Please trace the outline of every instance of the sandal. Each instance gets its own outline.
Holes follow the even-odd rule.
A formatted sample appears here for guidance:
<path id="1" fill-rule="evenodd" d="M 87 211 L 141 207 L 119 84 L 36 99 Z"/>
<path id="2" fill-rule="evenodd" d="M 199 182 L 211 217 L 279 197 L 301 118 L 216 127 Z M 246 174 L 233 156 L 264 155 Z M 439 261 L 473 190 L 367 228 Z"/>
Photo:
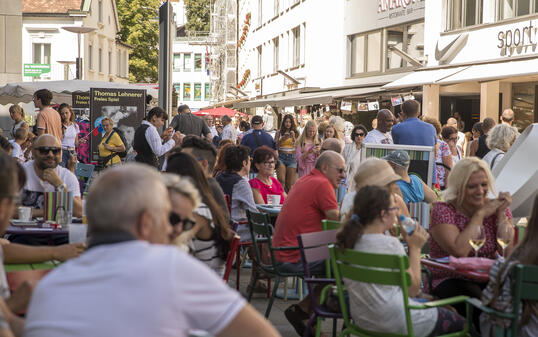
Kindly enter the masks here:
<path id="1" fill-rule="evenodd" d="M 306 327 L 304 320 L 309 320 L 309 315 L 305 312 L 296 304 L 294 304 L 287 308 L 284 313 L 288 321 L 294 328 L 298 334 L 302 337 L 304 334 Z"/>

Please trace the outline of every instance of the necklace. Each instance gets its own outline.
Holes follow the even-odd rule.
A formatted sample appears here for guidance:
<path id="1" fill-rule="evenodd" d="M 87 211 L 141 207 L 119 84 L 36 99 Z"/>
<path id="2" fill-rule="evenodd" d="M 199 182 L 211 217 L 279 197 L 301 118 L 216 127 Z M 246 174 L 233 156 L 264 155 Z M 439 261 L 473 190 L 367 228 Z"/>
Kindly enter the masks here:
<path id="1" fill-rule="evenodd" d="M 272 185 L 272 179 L 271 181 L 270 177 L 263 177 L 260 175 L 259 174 L 257 178 L 261 181 L 266 185 L 268 185 L 270 188 Z"/>

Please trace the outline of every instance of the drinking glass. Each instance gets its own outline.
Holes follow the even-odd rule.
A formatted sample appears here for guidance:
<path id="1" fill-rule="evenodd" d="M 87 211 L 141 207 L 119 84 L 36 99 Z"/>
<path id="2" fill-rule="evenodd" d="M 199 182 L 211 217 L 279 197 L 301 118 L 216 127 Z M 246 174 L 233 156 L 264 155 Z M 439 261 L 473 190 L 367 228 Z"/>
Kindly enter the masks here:
<path id="1" fill-rule="evenodd" d="M 475 257 L 479 256 L 478 255 L 478 252 L 484 244 L 486 240 L 486 237 L 484 229 L 482 226 L 480 226 L 474 228 L 471 234 L 471 239 L 470 237 L 469 243 L 475 251 Z"/>
<path id="2" fill-rule="evenodd" d="M 505 256 L 505 250 L 512 240 L 513 236 L 512 226 L 511 225 L 508 221 L 504 220 L 497 225 L 497 242 L 502 249 L 502 254 L 504 258 Z"/>

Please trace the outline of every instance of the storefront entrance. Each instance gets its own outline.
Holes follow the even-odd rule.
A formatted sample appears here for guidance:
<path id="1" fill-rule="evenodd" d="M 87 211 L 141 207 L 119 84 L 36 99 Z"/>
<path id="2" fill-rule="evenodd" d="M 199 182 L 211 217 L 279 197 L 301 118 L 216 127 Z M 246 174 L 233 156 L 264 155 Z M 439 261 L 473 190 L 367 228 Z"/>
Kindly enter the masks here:
<path id="1" fill-rule="evenodd" d="M 446 123 L 447 119 L 453 116 L 455 112 L 459 112 L 463 122 L 464 122 L 464 128 L 463 132 L 470 132 L 474 123 L 478 122 L 480 118 L 480 95 L 472 95 L 468 96 L 440 96 L 440 121 L 443 125 Z"/>
<path id="2" fill-rule="evenodd" d="M 536 115 L 536 108 L 538 104 L 536 92 L 538 91 L 538 82 L 529 82 L 525 83 L 512 83 L 512 105 L 515 116 L 515 125 L 518 129 L 520 133 L 529 125 L 538 119 Z"/>

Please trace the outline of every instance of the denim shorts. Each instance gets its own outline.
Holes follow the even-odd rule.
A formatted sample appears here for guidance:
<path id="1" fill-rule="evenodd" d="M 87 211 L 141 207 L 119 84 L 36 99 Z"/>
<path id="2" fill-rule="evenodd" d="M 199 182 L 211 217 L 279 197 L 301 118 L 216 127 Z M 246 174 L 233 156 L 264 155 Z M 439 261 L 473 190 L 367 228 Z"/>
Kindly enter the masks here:
<path id="1" fill-rule="evenodd" d="M 279 151 L 278 157 L 281 164 L 287 167 L 293 168 L 297 168 L 297 163 L 295 157 L 296 156 L 292 153 L 289 154 L 285 153 Z"/>

